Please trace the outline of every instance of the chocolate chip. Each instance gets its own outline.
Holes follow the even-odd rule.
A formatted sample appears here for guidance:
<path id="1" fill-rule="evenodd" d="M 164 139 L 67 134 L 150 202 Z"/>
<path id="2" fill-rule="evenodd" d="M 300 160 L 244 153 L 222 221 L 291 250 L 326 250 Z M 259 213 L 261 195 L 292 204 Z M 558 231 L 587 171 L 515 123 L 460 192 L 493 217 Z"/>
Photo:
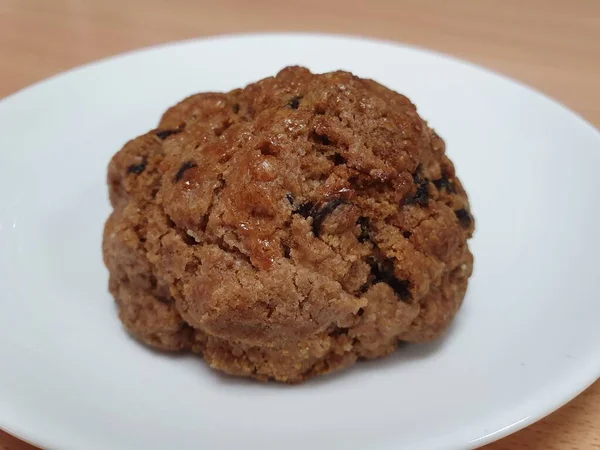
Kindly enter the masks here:
<path id="1" fill-rule="evenodd" d="M 383 282 L 389 285 L 400 299 L 404 301 L 410 298 L 409 284 L 408 280 L 402 280 L 395 277 L 393 261 L 390 259 L 386 259 L 382 261 L 371 261 L 371 273 L 374 278 L 372 284 L 375 284 L 379 282 Z"/>
<path id="2" fill-rule="evenodd" d="M 177 172 L 174 178 L 174 182 L 177 182 L 181 180 L 185 172 L 190 169 L 196 167 L 196 163 L 192 161 L 185 161 L 181 166 Z"/>
<path id="3" fill-rule="evenodd" d="M 357 238 L 359 242 L 363 243 L 370 240 L 369 227 L 369 219 L 366 217 L 359 217 L 358 221 L 357 219 L 357 224 L 360 225 L 361 230 L 360 234 Z"/>
<path id="4" fill-rule="evenodd" d="M 285 196 L 288 201 L 292 206 L 294 202 L 294 198 L 293 194 L 288 192 L 288 193 L 285 194 Z"/>
<path id="5" fill-rule="evenodd" d="M 439 191 L 445 190 L 449 193 L 453 193 L 454 191 L 454 187 L 452 183 L 447 177 L 443 176 L 442 177 L 442 178 L 435 180 L 432 181 L 433 183 Z"/>
<path id="6" fill-rule="evenodd" d="M 342 204 L 346 203 L 346 200 L 338 198 L 328 202 L 314 214 L 313 219 L 312 227 L 315 237 L 318 237 L 320 233 L 320 229 L 322 224 L 328 215 L 330 215 L 336 208 Z"/>
<path id="7" fill-rule="evenodd" d="M 418 173 L 413 174 L 413 180 L 417 187 L 415 194 L 412 196 L 407 197 L 404 201 L 405 204 L 409 204 L 416 203 L 422 206 L 427 206 L 429 197 L 428 185 L 428 181 L 420 177 Z"/>
<path id="8" fill-rule="evenodd" d="M 235 114 L 239 113 L 240 107 L 241 106 L 237 103 L 236 103 L 232 105 L 232 109 Z"/>
<path id="9" fill-rule="evenodd" d="M 287 105 L 289 107 L 292 109 L 298 109 L 300 102 L 300 97 L 296 96 L 296 97 L 291 98 Z"/>
<path id="10" fill-rule="evenodd" d="M 155 134 L 159 139 L 164 140 L 168 137 L 172 135 L 180 133 L 183 129 L 184 128 L 180 127 L 176 129 L 172 129 L 160 130 L 156 131 Z"/>
<path id="11" fill-rule="evenodd" d="M 293 211 L 294 213 L 299 214 L 305 218 L 308 218 L 311 214 L 312 211 L 314 207 L 314 202 L 306 202 L 302 204 L 297 208 L 297 209 Z"/>
<path id="12" fill-rule="evenodd" d="M 144 161 L 138 164 L 136 164 L 130 165 L 127 169 L 127 173 L 139 175 L 140 174 L 145 171 L 146 166 L 146 162 Z"/>
<path id="13" fill-rule="evenodd" d="M 459 222 L 462 227 L 467 228 L 471 225 L 472 221 L 472 220 L 471 216 L 467 210 L 463 208 L 453 211 L 458 219 Z"/>
<path id="14" fill-rule="evenodd" d="M 402 232 L 403 238 L 404 236 L 407 240 L 408 239 L 412 236 L 412 232 L 408 231 L 404 231 Z"/>

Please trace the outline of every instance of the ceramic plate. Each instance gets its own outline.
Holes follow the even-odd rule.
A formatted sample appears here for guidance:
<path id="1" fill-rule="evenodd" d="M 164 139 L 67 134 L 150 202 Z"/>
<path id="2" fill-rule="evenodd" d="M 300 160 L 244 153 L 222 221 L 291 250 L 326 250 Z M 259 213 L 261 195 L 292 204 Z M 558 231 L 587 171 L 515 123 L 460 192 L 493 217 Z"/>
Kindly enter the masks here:
<path id="1" fill-rule="evenodd" d="M 0 102 L 0 427 L 44 447 L 67 449 L 241 449 L 254 450 L 461 448 L 478 446 L 525 427 L 569 400 L 597 379 L 600 373 L 600 277 L 598 272 L 600 204 L 600 133 L 574 113 L 531 89 L 475 66 L 440 55 L 395 44 L 343 37 L 283 34 L 224 37 L 173 44 L 126 54 L 70 71 L 26 89 Z M 162 111 L 192 92 L 228 90 L 265 77 L 290 64 L 302 64 L 317 72 L 344 69 L 374 79 L 410 97 L 443 138 L 470 197 L 478 228 L 471 244 L 476 267 L 463 308 L 445 339 L 429 345 L 404 346 L 391 357 L 292 387 L 234 379 L 213 373 L 199 357 L 157 354 L 129 338 L 121 326 L 110 294 L 100 249 L 102 229 L 109 212 L 105 172 L 110 157 L 127 140 L 155 126 Z"/>

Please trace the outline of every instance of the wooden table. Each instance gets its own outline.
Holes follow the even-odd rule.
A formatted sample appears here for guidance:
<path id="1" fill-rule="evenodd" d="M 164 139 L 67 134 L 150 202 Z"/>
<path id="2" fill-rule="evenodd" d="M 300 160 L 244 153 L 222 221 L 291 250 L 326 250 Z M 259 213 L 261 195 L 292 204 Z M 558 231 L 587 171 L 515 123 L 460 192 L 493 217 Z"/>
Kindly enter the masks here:
<path id="1" fill-rule="evenodd" d="M 0 98 L 29 84 L 74 66 L 117 53 L 162 42 L 223 33 L 257 31 L 318 31 L 364 35 L 394 40 L 429 48 L 460 57 L 509 75 L 535 87 L 564 103 L 600 128 L 600 0 L 333 0 L 225 0 L 213 1 L 185 0 L 0 0 Z M 559 449 L 572 450 L 600 449 L 600 380 L 576 399 L 537 424 L 489 446 L 487 450 Z M 0 431 L 0 450 L 33 450 L 30 446 Z"/>

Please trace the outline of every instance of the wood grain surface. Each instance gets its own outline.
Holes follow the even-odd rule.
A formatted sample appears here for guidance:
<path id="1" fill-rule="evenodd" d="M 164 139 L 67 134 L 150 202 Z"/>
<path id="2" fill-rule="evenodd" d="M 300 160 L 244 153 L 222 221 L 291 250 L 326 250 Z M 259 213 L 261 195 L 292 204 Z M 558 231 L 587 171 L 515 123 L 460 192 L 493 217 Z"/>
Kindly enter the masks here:
<path id="1" fill-rule="evenodd" d="M 600 128 L 600 0 L 287 0 L 222 0 L 216 1 L 182 0 L 0 0 L 0 98 L 8 95 L 36 81 L 78 65 L 121 52 L 168 41 L 225 33 L 259 31 L 317 31 L 360 35 L 389 39 L 432 49 L 466 59 L 520 80 L 561 101 Z M 545 419 L 513 435 L 487 446 L 486 450 L 577 450 L 600 449 L 600 380 L 574 400 Z M 30 446 L 0 431 L 0 450 L 33 450 Z"/>

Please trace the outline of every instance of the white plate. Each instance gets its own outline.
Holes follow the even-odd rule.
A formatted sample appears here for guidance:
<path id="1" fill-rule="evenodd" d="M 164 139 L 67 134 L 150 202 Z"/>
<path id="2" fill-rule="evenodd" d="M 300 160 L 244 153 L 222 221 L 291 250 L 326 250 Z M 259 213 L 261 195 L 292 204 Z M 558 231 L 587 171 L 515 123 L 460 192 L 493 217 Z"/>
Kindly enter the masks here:
<path id="1" fill-rule="evenodd" d="M 29 88 L 0 102 L 0 427 L 43 446 L 65 449 L 233 449 L 257 450 L 459 448 L 484 444 L 528 425 L 563 404 L 596 380 L 600 373 L 600 277 L 598 272 L 600 203 L 600 133 L 576 115 L 538 93 L 492 73 L 440 55 L 392 44 L 352 38 L 309 35 L 254 35 L 192 41 L 140 51 L 79 68 Z M 126 140 L 153 127 L 164 109 L 194 91 L 228 90 L 269 75 L 290 64 L 304 64 L 316 72 L 342 68 L 376 80 L 411 97 L 423 115 L 447 141 L 448 150 L 469 193 L 478 227 L 472 246 L 476 262 L 466 301 L 447 337 L 431 345 L 404 346 L 391 357 L 293 387 L 227 378 L 210 371 L 201 359 L 189 356 L 176 357 L 155 353 L 129 339 L 117 319 L 100 250 L 102 225 L 109 213 L 104 173 L 110 157 Z"/>

